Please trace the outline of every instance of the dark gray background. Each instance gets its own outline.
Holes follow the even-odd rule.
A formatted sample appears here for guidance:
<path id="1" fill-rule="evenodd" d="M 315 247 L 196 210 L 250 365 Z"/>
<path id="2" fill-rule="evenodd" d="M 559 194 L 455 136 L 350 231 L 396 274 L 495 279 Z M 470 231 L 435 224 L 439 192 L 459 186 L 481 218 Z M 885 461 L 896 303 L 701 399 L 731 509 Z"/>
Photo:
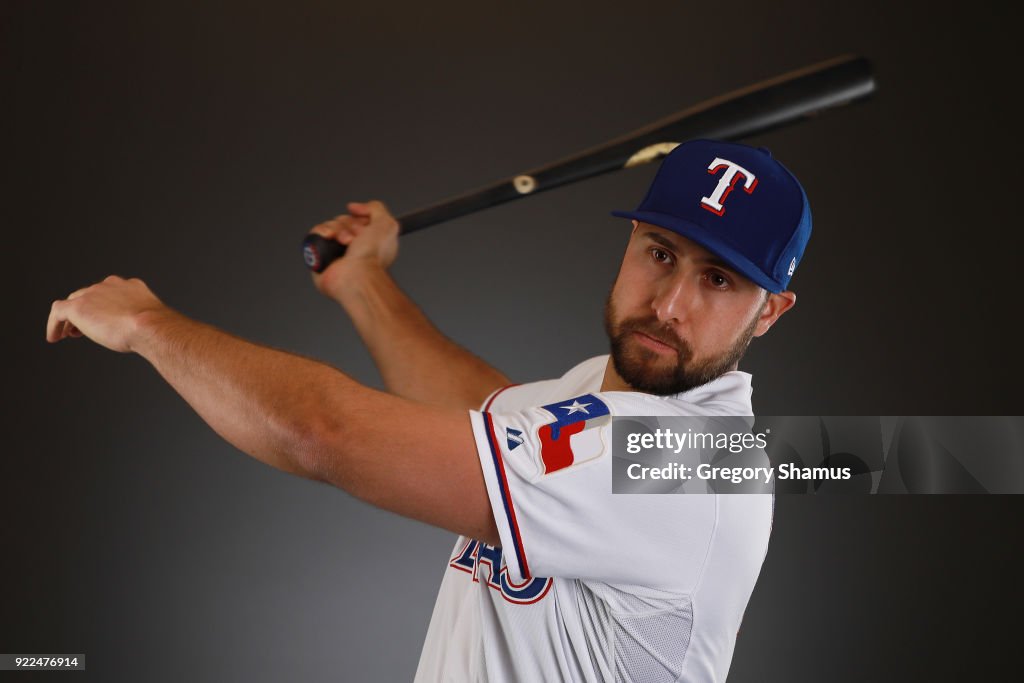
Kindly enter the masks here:
<path id="1" fill-rule="evenodd" d="M 260 342 L 321 358 L 376 386 L 378 378 L 344 314 L 312 289 L 297 247 L 309 225 L 342 211 L 345 200 L 379 197 L 401 212 L 559 158 L 719 93 L 848 51 L 874 58 L 881 87 L 876 100 L 759 138 L 803 180 L 813 206 L 816 229 L 793 285 L 799 305 L 750 352 L 743 368 L 755 375 L 755 411 L 764 414 L 1021 414 L 1019 341 L 1007 327 L 1019 314 L 1019 152 L 1009 91 L 1020 83 L 1017 43 L 1009 18 L 982 4 L 864 2 L 394 3 L 8 2 L 1 4 L 4 107 L 5 420 L 8 442 L 0 468 L 0 652 L 87 652 L 89 679 L 108 681 L 408 680 L 413 672 L 453 536 L 367 507 L 336 490 L 280 474 L 223 444 L 140 358 L 112 354 L 82 339 L 48 347 L 43 329 L 51 301 L 111 274 L 142 277 L 167 303 L 190 315 Z M 1019 626 L 1019 497 L 878 497 L 848 498 L 779 497 L 772 544 L 738 641 L 730 681 L 980 680 L 1000 661 Z M 522 382 L 551 376 L 606 348 L 599 315 L 627 236 L 626 225 L 606 211 L 636 205 L 655 169 L 645 168 L 597 179 L 453 222 L 407 239 L 394 274 L 443 330 Z"/>

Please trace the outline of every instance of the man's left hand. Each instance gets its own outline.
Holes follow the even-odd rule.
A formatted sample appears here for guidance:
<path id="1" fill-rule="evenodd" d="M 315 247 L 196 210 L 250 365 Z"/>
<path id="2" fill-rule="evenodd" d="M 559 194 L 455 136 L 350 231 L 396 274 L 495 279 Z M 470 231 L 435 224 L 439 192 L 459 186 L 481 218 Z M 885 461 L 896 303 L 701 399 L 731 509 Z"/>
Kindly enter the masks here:
<path id="1" fill-rule="evenodd" d="M 139 315 L 153 311 L 171 310 L 157 298 L 142 280 L 136 279 L 126 279 L 112 275 L 101 282 L 74 292 L 65 299 L 55 301 L 51 308 L 46 330 L 47 342 L 55 343 L 65 338 L 85 336 L 108 349 L 119 352 L 130 352 L 139 328 Z"/>

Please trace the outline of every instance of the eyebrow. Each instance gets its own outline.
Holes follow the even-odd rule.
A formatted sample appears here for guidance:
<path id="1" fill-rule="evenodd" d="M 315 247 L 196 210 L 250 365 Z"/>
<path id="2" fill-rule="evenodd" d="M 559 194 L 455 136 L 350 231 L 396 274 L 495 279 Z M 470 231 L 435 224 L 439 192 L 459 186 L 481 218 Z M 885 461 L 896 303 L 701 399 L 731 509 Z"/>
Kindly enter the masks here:
<path id="1" fill-rule="evenodd" d="M 681 251 L 680 246 L 662 235 L 653 231 L 648 231 L 643 234 L 643 236 L 661 245 L 674 251 Z M 709 255 L 698 260 L 738 276 L 739 275 L 733 267 L 713 255 Z"/>

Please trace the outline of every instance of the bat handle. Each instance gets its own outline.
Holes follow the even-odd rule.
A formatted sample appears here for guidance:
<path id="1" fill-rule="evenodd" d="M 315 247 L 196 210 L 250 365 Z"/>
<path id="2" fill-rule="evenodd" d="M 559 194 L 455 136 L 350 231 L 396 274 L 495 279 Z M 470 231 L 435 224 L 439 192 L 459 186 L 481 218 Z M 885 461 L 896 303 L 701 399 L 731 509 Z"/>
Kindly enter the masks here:
<path id="1" fill-rule="evenodd" d="M 321 273 L 333 262 L 345 254 L 347 247 L 337 241 L 328 239 L 316 234 L 308 234 L 303 241 L 303 258 L 307 267 L 315 273 Z"/>
<path id="2" fill-rule="evenodd" d="M 332 239 L 328 239 L 314 233 L 310 233 L 303 239 L 303 258 L 306 265 L 310 270 L 316 273 L 321 273 L 333 262 L 345 255 L 347 250 L 346 246 Z M 461 215 L 467 211 L 458 212 L 458 208 L 452 208 L 455 203 L 450 201 L 436 206 L 423 209 L 397 217 L 401 235 L 417 231 L 456 216 Z"/>

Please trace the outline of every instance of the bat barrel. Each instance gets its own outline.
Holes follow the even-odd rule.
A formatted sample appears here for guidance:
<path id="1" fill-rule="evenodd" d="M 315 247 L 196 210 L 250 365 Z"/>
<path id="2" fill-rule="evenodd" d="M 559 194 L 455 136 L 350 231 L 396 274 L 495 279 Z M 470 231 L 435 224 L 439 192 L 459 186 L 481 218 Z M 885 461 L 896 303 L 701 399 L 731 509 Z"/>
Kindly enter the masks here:
<path id="1" fill-rule="evenodd" d="M 871 63 L 865 58 L 840 58 L 794 72 L 705 103 L 684 112 L 666 125 L 653 124 L 647 139 L 652 140 L 668 133 L 675 134 L 679 142 L 699 137 L 735 140 L 754 136 L 801 120 L 806 117 L 834 107 L 865 98 L 875 90 L 875 84 Z"/>
<path id="2" fill-rule="evenodd" d="M 864 58 L 840 57 L 728 94 L 671 116 L 606 143 L 545 166 L 413 212 L 398 218 L 404 234 L 532 194 L 627 167 L 660 159 L 677 143 L 698 138 L 738 140 L 776 129 L 827 109 L 867 97 L 876 89 L 871 64 Z M 648 158 L 637 158 L 639 151 L 654 147 Z"/>
<path id="3" fill-rule="evenodd" d="M 666 155 L 676 144 L 698 138 L 738 140 L 779 128 L 830 108 L 865 98 L 875 90 L 872 63 L 861 57 L 838 57 L 712 99 L 603 144 L 550 164 L 398 217 L 402 235 L 526 196 L 616 170 L 654 161 Z M 303 245 L 306 264 L 318 273 L 344 253 L 343 245 L 307 237 Z"/>

